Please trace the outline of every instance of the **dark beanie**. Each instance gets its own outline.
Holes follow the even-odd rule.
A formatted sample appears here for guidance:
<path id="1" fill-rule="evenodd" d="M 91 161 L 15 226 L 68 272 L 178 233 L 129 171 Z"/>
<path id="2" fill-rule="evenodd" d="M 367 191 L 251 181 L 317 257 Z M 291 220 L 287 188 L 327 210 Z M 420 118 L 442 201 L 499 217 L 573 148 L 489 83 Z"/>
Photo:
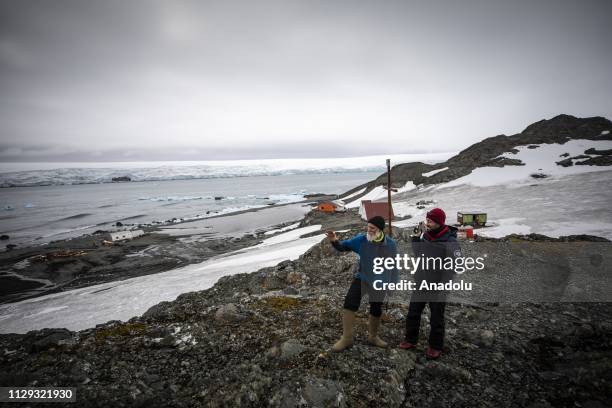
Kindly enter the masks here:
<path id="1" fill-rule="evenodd" d="M 385 225 L 385 221 L 383 217 L 379 216 L 375 216 L 368 220 L 368 223 L 375 225 L 379 230 L 384 231 Z"/>
<path id="2" fill-rule="evenodd" d="M 446 216 L 444 211 L 439 208 L 435 208 L 426 213 L 428 214 L 425 216 L 441 226 L 443 226 L 445 223 Z"/>

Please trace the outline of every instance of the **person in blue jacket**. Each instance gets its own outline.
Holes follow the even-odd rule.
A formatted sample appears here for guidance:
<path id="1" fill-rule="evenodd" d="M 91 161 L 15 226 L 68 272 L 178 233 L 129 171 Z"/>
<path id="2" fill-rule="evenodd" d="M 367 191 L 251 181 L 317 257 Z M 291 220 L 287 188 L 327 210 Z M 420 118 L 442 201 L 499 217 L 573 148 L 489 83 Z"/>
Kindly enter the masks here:
<path id="1" fill-rule="evenodd" d="M 339 341 L 333 345 L 332 350 L 337 352 L 342 351 L 353 345 L 353 329 L 355 318 L 355 314 L 360 305 L 362 296 L 367 293 L 369 298 L 370 308 L 368 327 L 368 343 L 378 347 L 386 347 L 387 343 L 378 336 L 385 291 L 373 289 L 373 281 L 378 280 L 385 282 L 390 282 L 396 279 L 396 270 L 385 270 L 381 273 L 374 273 L 374 259 L 378 257 L 395 257 L 397 253 L 396 242 L 384 234 L 385 220 L 380 216 L 375 216 L 368 220 L 366 234 L 361 234 L 351 239 L 339 241 L 334 231 L 328 231 L 327 236 L 333 247 L 339 251 L 353 251 L 359 255 L 358 269 L 353 279 L 345 298 L 342 317 L 343 333 Z"/>

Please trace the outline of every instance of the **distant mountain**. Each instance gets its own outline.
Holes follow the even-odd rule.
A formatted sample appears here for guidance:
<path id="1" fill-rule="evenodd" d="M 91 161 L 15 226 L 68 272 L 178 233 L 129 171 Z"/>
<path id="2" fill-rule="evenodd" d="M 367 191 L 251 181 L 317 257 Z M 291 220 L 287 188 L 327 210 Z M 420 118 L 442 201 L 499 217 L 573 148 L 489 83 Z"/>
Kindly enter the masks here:
<path id="1" fill-rule="evenodd" d="M 487 167 L 522 166 L 521 160 L 499 156 L 505 153 L 518 153 L 517 146 L 548 144 L 558 144 L 562 145 L 569 141 L 578 139 L 598 141 L 607 140 L 612 140 L 612 122 L 604 117 L 576 118 L 570 115 L 562 114 L 548 120 L 541 120 L 530 125 L 520 133 L 511 136 L 501 135 L 490 137 L 472 145 L 444 162 L 432 165 L 420 162 L 405 163 L 394 166 L 391 171 L 392 175 L 392 186 L 399 189 L 411 181 L 415 185 L 427 185 L 443 183 L 468 175 L 476 168 Z M 559 166 L 567 167 L 575 164 L 601 166 L 612 166 L 612 151 L 589 149 L 586 154 L 572 157 L 565 156 L 554 158 Z M 351 200 L 359 199 L 376 187 L 386 184 L 387 177 L 385 173 L 370 182 L 357 186 L 341 195 L 340 198 L 350 196 Z M 359 195 L 355 193 L 366 188 Z"/>

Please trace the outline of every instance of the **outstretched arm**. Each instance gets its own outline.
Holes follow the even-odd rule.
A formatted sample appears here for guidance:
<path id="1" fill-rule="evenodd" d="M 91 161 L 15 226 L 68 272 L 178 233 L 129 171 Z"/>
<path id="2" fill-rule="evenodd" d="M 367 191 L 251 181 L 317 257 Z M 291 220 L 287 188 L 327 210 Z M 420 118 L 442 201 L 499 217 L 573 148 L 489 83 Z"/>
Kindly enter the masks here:
<path id="1" fill-rule="evenodd" d="M 327 231 L 326 235 L 328 239 L 334 248 L 339 251 L 344 252 L 349 251 L 353 251 L 359 254 L 359 246 L 360 242 L 363 238 L 362 236 L 358 236 L 349 240 L 339 241 L 334 231 Z"/>

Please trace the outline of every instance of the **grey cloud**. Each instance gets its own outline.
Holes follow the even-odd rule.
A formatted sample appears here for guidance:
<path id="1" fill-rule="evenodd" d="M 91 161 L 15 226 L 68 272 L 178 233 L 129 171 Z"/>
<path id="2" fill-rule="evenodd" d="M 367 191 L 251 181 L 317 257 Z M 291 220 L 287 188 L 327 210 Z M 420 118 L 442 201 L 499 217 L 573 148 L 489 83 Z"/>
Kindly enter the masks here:
<path id="1" fill-rule="evenodd" d="M 142 159 L 193 159 L 196 155 L 224 157 L 339 156 L 367 153 L 458 150 L 488 135 L 518 132 L 529 123 L 561 113 L 612 116 L 612 52 L 612 29 L 608 21 L 612 7 L 609 1 L 423 1 L 309 1 L 217 2 L 195 1 L 27 1 L 0 1 L 0 142 L 14 149 L 23 147 L 23 154 L 0 154 L 3 160 L 51 159 L 56 160 L 105 160 L 125 151 L 137 151 Z"/>

